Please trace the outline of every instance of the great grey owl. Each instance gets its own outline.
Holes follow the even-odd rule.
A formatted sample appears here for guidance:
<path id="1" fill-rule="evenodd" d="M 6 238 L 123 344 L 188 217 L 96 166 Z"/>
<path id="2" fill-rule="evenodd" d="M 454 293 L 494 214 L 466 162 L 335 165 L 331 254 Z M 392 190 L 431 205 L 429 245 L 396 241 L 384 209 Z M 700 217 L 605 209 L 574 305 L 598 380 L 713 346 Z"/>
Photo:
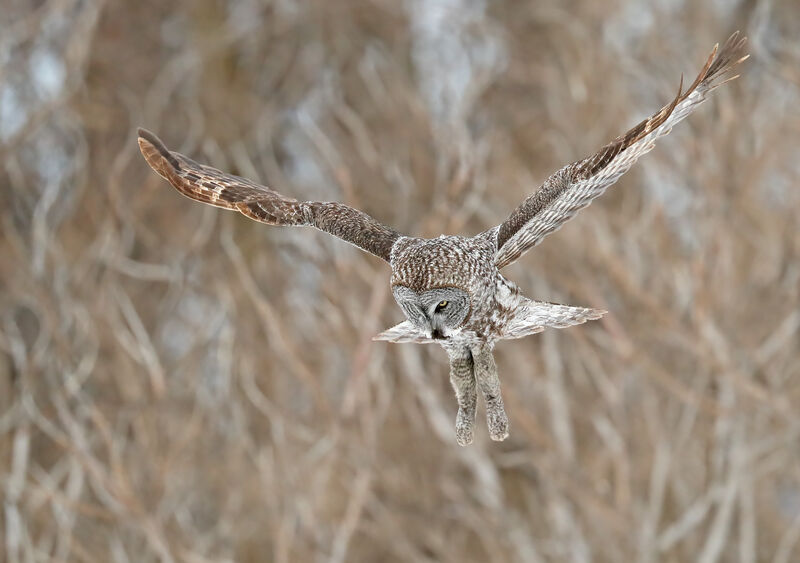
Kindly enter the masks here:
<path id="1" fill-rule="evenodd" d="M 680 86 L 676 97 L 658 112 L 599 150 L 596 154 L 559 169 L 499 225 L 472 237 L 442 235 L 432 240 L 403 235 L 358 210 L 336 202 L 298 201 L 247 179 L 227 174 L 171 151 L 153 134 L 140 128 L 138 142 L 147 163 L 182 194 L 207 204 L 237 211 L 253 219 L 271 225 L 310 226 L 336 236 L 388 262 L 391 267 L 391 286 L 394 298 L 408 319 L 374 338 L 391 342 L 438 343 L 449 353 L 451 381 L 457 397 L 456 438 L 460 445 L 472 443 L 478 388 L 484 397 L 490 436 L 494 441 L 507 438 L 509 427 L 492 350 L 498 340 L 517 338 L 540 332 L 546 327 L 563 328 L 602 317 L 604 311 L 531 300 L 521 295 L 519 288 L 499 273 L 597 197 L 631 167 L 638 158 L 653 148 L 655 140 L 668 132 L 699 105 L 715 87 L 736 77 L 722 79 L 732 68 L 747 57 L 743 54 L 745 39 L 735 32 L 718 52 L 716 46 L 696 79 L 684 92 Z"/>

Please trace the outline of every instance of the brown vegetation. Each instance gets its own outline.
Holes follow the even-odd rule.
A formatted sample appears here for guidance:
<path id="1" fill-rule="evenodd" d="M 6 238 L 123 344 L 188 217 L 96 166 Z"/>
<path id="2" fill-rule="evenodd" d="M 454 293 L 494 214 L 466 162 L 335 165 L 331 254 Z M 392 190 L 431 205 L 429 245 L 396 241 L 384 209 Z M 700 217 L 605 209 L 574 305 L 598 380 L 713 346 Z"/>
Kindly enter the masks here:
<path id="1" fill-rule="evenodd" d="M 795 1 L 648 3 L 620 0 L 558 2 L 379 0 L 132 2 L 89 0 L 7 1 L 0 12 L 0 452 L 0 561 L 791 561 L 800 559 L 800 188 L 800 9 Z M 446 355 L 436 347 L 373 343 L 370 337 L 403 318 L 391 299 L 386 264 L 333 238 L 308 229 L 270 228 L 184 199 L 147 168 L 134 143 L 137 125 L 154 130 L 174 148 L 218 167 L 263 180 L 291 196 L 348 202 L 408 234 L 475 233 L 498 223 L 553 170 L 600 147 L 674 96 L 680 75 L 696 73 L 712 46 L 738 28 L 749 36 L 751 55 L 739 80 L 722 88 L 596 203 L 506 272 L 532 297 L 609 310 L 603 321 L 498 345 L 497 354 L 512 431 L 506 443 L 490 443 L 481 424 L 473 447 L 459 448 L 452 434 L 456 405 L 448 380 Z"/>

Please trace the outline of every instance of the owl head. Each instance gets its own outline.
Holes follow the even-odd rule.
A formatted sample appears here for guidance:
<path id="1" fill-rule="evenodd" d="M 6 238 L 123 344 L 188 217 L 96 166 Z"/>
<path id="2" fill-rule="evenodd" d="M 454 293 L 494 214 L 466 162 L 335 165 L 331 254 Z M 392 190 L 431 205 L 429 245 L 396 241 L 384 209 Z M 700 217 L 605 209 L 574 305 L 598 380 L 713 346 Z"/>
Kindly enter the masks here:
<path id="1" fill-rule="evenodd" d="M 473 308 L 473 289 L 486 273 L 476 259 L 482 254 L 475 251 L 475 240 L 454 236 L 442 236 L 435 239 L 425 239 L 409 238 L 398 241 L 392 253 L 392 276 L 391 281 L 393 296 L 409 321 L 402 326 L 416 334 L 415 340 L 441 341 L 448 338 L 468 321 Z"/>
<path id="2" fill-rule="evenodd" d="M 396 285 L 392 288 L 394 298 L 408 319 L 420 333 L 433 340 L 444 340 L 463 325 L 469 315 L 471 307 L 469 295 L 462 289 L 455 287 L 438 287 L 424 290 L 416 291 L 406 286 Z"/>

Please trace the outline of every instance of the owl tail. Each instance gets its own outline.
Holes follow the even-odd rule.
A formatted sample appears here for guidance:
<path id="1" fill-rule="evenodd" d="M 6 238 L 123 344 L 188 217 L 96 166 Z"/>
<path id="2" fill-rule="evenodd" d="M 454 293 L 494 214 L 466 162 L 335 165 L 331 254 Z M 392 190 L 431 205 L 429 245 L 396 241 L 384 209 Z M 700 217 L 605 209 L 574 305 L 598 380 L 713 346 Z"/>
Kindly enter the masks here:
<path id="1" fill-rule="evenodd" d="M 515 339 L 540 332 L 547 328 L 564 328 L 600 318 L 607 312 L 603 310 L 536 301 L 525 299 L 512 314 L 511 318 L 506 323 L 501 338 L 506 339 Z"/>

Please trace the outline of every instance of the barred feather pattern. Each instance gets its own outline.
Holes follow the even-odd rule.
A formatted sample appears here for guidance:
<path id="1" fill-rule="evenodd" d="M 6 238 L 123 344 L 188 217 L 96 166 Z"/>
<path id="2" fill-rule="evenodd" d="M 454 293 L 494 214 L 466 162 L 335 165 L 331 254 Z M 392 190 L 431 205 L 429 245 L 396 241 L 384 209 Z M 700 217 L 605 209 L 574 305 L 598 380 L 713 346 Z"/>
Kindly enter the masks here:
<path id="1" fill-rule="evenodd" d="M 271 225 L 296 226 L 311 226 L 340 238 L 387 261 L 390 260 L 391 248 L 400 236 L 396 231 L 380 223 L 365 213 L 344 204 L 333 202 L 298 201 L 248 179 L 226 173 L 212 167 L 200 164 L 185 156 L 167 149 L 163 142 L 151 132 L 140 128 L 138 141 L 141 151 L 148 164 L 182 194 L 192 199 L 218 207 L 235 210 L 252 219 Z"/>
<path id="2" fill-rule="evenodd" d="M 497 241 L 496 267 L 502 268 L 515 261 L 549 234 L 555 231 L 614 183 L 643 155 L 652 149 L 656 139 L 669 133 L 674 125 L 686 117 L 707 98 L 708 92 L 738 76 L 722 79 L 733 68 L 749 56 L 743 54 L 746 41 L 737 31 L 730 37 L 719 51 L 715 47 L 697 78 L 684 92 L 681 85 L 675 98 L 654 115 L 644 120 L 624 134 L 605 146 L 592 156 L 563 167 L 546 180 L 540 189 L 528 198 L 500 225 L 492 229 Z"/>

